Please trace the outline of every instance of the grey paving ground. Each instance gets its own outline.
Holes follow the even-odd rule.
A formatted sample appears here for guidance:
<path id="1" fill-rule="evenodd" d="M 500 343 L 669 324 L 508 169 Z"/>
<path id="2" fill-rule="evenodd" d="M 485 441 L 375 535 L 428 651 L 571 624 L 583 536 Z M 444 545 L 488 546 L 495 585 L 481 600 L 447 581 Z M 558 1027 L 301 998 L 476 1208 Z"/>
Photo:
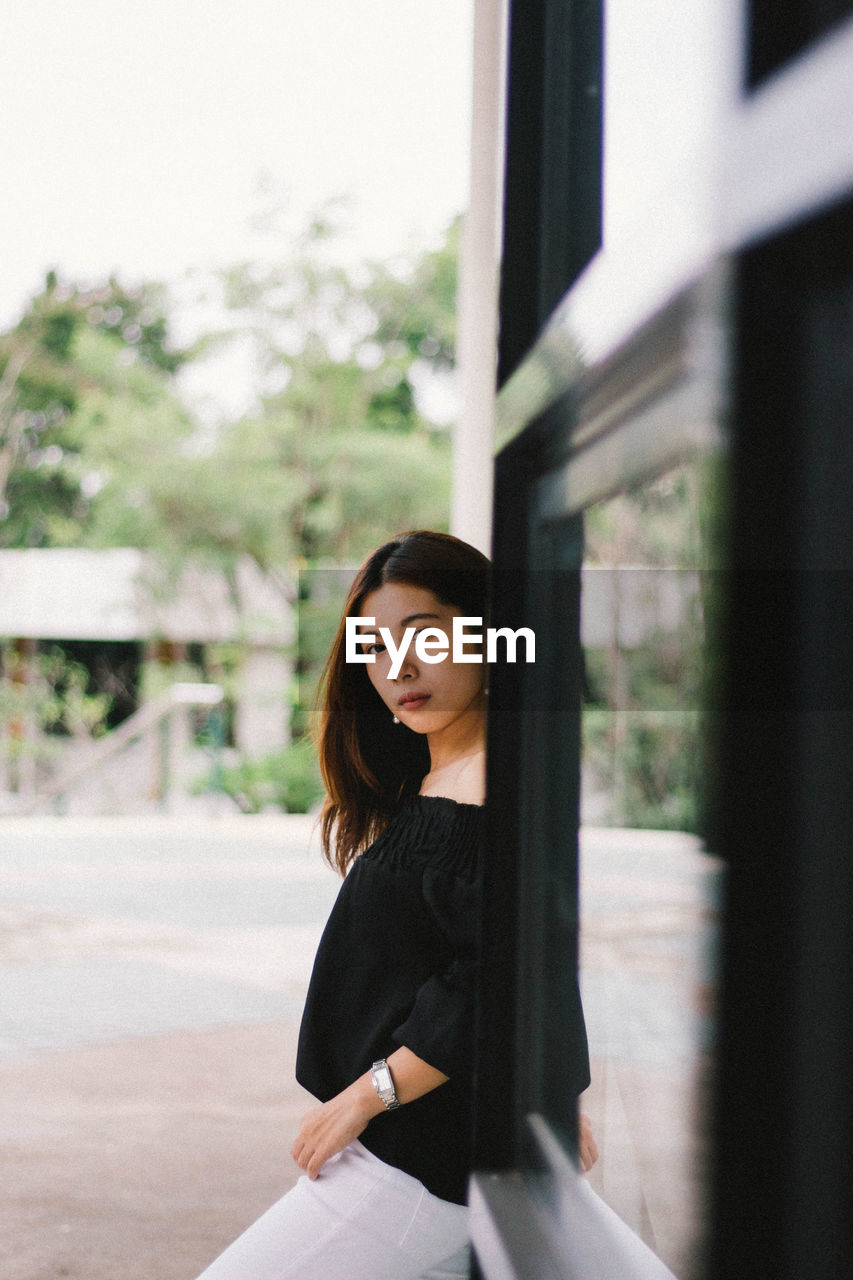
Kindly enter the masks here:
<path id="1" fill-rule="evenodd" d="M 600 1136 L 601 1160 L 589 1176 L 594 1189 L 645 1239 L 680 1278 L 696 1274 L 705 1223 L 705 1187 L 709 1093 L 714 1023 L 715 952 L 721 881 L 720 865 L 701 851 L 693 838 L 674 833 L 603 830 L 586 830 L 582 840 L 582 914 L 581 983 L 591 1049 L 592 1085 L 582 1102 Z"/>
<path id="2" fill-rule="evenodd" d="M 141 819 L 6 819 L 0 825 L 0 1123 L 3 1132 L 0 1273 L 4 1280 L 191 1280 L 225 1243 L 293 1183 L 296 1171 L 286 1152 L 306 1098 L 292 1078 L 296 1030 L 313 954 L 338 881 L 322 863 L 310 818 L 220 818 L 212 821 Z M 603 1151 L 592 1184 L 682 1275 L 701 1219 L 701 1142 L 696 1118 L 703 1051 L 708 1044 L 713 865 L 683 836 L 591 831 L 584 836 L 584 985 L 595 1081 L 585 1100 Z"/>
<path id="3" fill-rule="evenodd" d="M 322 862 L 311 818 L 225 818 L 213 821 L 137 819 L 51 819 L 5 820 L 0 828 L 0 972 L 3 994 L 0 1055 L 43 1048 L 56 1049 L 132 1036 L 298 1016 L 317 940 L 337 888 L 337 878 Z"/>

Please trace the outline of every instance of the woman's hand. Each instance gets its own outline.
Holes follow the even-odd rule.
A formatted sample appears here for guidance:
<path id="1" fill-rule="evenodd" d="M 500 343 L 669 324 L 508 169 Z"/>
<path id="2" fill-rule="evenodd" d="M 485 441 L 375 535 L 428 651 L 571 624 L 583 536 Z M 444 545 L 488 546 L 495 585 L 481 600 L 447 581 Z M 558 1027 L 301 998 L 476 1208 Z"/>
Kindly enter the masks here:
<path id="1" fill-rule="evenodd" d="M 373 1117 L 383 1112 L 385 1108 L 374 1087 L 370 1070 L 335 1097 L 306 1113 L 290 1152 L 298 1165 L 313 1180 L 317 1177 L 324 1164 L 358 1137 Z M 393 1052 L 387 1060 L 400 1104 L 404 1104 L 419 1098 L 447 1081 L 448 1077 L 403 1046 Z"/>
<path id="2" fill-rule="evenodd" d="M 597 1160 L 599 1154 L 596 1142 L 593 1136 L 589 1119 L 585 1114 L 581 1113 L 579 1117 L 579 1160 L 582 1173 L 588 1173 Z"/>
<path id="3" fill-rule="evenodd" d="M 292 1157 L 300 1168 L 313 1180 L 317 1178 L 324 1164 L 358 1137 L 363 1131 L 372 1117 L 384 1109 L 368 1074 L 325 1103 L 309 1111 L 303 1116 L 298 1133 L 291 1149 Z"/>

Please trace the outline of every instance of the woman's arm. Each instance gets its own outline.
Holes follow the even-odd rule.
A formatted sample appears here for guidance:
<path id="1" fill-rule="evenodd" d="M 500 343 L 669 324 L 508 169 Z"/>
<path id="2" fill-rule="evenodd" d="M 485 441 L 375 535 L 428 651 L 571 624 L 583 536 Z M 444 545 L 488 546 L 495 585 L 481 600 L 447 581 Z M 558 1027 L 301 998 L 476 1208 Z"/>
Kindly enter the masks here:
<path id="1" fill-rule="evenodd" d="M 312 1180 L 316 1178 L 326 1161 L 339 1152 L 362 1133 L 371 1119 L 385 1109 L 372 1083 L 371 1072 L 367 1071 L 343 1091 L 325 1103 L 306 1112 L 290 1152 L 297 1164 Z M 392 1075 L 398 1099 L 401 1104 L 413 1101 L 446 1082 L 448 1077 L 403 1046 L 386 1058 Z"/>

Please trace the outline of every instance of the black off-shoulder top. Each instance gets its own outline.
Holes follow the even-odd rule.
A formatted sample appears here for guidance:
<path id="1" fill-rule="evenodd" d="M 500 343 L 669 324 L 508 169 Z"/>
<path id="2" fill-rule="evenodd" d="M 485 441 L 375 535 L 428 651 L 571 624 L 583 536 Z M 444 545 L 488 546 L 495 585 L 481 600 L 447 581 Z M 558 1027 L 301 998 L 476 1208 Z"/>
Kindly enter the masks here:
<path id="1" fill-rule="evenodd" d="M 449 1081 L 418 1100 L 374 1117 L 359 1140 L 380 1159 L 419 1179 L 433 1195 L 464 1204 L 471 1161 L 473 1024 L 473 989 L 478 953 L 478 875 L 484 827 L 484 808 L 441 797 L 418 795 L 404 803 L 374 843 L 355 860 L 343 882 L 318 948 L 300 1031 L 296 1069 L 297 1081 L 323 1102 L 357 1079 L 376 1061 L 403 1045 L 447 1076 Z"/>

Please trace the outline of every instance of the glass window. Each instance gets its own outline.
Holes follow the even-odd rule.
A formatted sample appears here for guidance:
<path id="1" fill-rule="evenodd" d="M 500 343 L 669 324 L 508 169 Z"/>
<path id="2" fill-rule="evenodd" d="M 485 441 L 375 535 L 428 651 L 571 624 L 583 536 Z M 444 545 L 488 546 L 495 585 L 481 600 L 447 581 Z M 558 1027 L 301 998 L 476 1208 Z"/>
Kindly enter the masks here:
<path id="1" fill-rule="evenodd" d="M 706 1134 L 703 1119 L 708 1101 L 714 1031 L 716 933 L 722 869 L 703 838 L 708 781 L 714 774 L 709 709 L 715 676 L 712 639 L 720 578 L 709 552 L 718 483 L 713 465 L 694 463 L 673 469 L 646 485 L 593 506 L 585 515 L 586 547 L 582 574 L 581 625 L 585 672 L 581 809 L 581 985 L 590 1046 L 592 1086 L 580 1105 L 591 1115 L 602 1155 L 589 1177 L 593 1186 L 683 1280 L 693 1275 L 705 1227 Z"/>

